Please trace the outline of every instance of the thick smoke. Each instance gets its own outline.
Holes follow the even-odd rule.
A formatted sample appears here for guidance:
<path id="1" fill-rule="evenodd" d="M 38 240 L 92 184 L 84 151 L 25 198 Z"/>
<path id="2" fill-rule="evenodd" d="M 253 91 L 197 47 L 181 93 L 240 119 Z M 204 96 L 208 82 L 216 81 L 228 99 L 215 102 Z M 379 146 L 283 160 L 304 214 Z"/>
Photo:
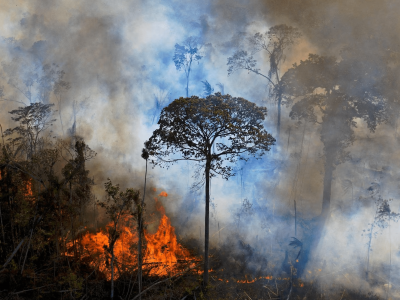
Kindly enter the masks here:
<path id="1" fill-rule="evenodd" d="M 2 1 L 0 35 L 4 38 L 1 44 L 3 69 L 1 77 L 5 101 L 0 102 L 1 124 L 5 129 L 13 125 L 7 112 L 22 104 L 16 101 L 29 102 L 18 87 L 23 87 L 25 78 L 36 72 L 43 75 L 42 66 L 49 65 L 66 73 L 63 78 L 72 87 L 58 95 L 51 94 L 47 101 L 55 104 L 57 121 L 53 129 L 59 137 L 64 137 L 74 128 L 99 155 L 90 167 L 99 191 L 107 176 L 128 186 L 142 186 L 145 162 L 139 157 L 143 143 L 155 128 L 160 107 L 185 94 L 185 79 L 182 72 L 177 71 L 172 60 L 175 43 L 181 43 L 189 36 L 198 36 L 203 44 L 204 58 L 193 66 L 189 86 L 190 94 L 202 95 L 202 81 L 207 80 L 215 90 L 239 96 L 268 107 L 268 131 L 275 135 L 276 105 L 269 98 L 267 83 L 259 76 L 241 70 L 228 77 L 226 62 L 235 50 L 246 46 L 246 37 L 257 32 L 266 32 L 271 25 L 286 24 L 299 28 L 304 37 L 287 53 L 281 70 L 282 74 L 295 63 L 306 59 L 309 53 L 337 56 L 338 61 L 347 56 L 365 64 L 349 68 L 348 81 L 358 72 L 370 72 L 371 77 L 388 77 L 385 96 L 390 100 L 393 116 L 398 112 L 396 64 L 399 56 L 399 20 L 400 4 L 396 1 L 337 1 L 327 3 L 315 0 L 295 1 L 207 1 L 106 1 L 37 1 Z M 324 159 L 319 126 L 309 123 L 297 123 L 289 119 L 290 108 L 283 108 L 280 142 L 263 160 L 237 164 L 237 177 L 227 182 L 220 179 L 212 180 L 211 239 L 216 246 L 235 229 L 250 245 L 271 250 L 273 244 L 280 244 L 284 250 L 294 232 L 294 199 L 299 220 L 310 220 L 321 212 Z M 327 281 L 347 271 L 346 266 L 357 265 L 354 282 L 343 279 L 342 284 L 359 288 L 367 283 L 361 278 L 367 251 L 364 230 L 374 218 L 374 201 L 377 197 L 392 198 L 391 208 L 399 212 L 398 191 L 398 145 L 397 120 L 381 126 L 371 134 L 362 120 L 357 120 L 354 144 L 348 148 L 352 158 L 335 169 L 332 187 L 331 209 L 333 216 L 319 245 L 319 252 L 335 258 L 325 263 Z M 181 235 L 199 237 L 203 226 L 203 192 L 189 189 L 197 179 L 193 177 L 195 165 L 182 163 L 169 170 L 150 169 L 152 185 L 166 188 L 170 195 L 164 202 L 170 214 L 176 215 L 175 222 Z M 377 246 L 370 260 L 378 271 L 387 266 L 388 248 L 384 246 L 390 239 L 385 228 L 373 244 Z M 392 266 L 399 263 L 399 243 L 392 238 Z M 268 72 L 267 56 L 256 55 L 260 70 Z M 306 236 L 306 226 L 298 222 L 299 236 Z M 320 267 L 317 263 L 308 267 L 312 271 Z M 370 82 L 363 82 L 362 89 L 368 89 Z M 283 250 L 276 256 L 282 260 L 285 254 Z M 39 98 L 38 93 L 33 93 L 33 102 Z M 243 205 L 245 199 L 249 200 L 250 206 Z M 391 237 L 399 235 L 394 228 Z"/>

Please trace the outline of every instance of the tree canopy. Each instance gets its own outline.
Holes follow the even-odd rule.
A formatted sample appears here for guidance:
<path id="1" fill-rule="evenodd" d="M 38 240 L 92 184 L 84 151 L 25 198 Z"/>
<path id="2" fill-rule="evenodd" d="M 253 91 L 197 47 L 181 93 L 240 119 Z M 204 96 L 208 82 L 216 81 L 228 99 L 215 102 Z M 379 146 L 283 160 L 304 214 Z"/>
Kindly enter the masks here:
<path id="1" fill-rule="evenodd" d="M 159 159 L 150 161 L 155 164 L 163 165 L 181 160 L 190 160 L 200 162 L 208 160 L 211 162 L 211 171 L 215 174 L 220 174 L 226 179 L 233 175 L 233 170 L 231 166 L 224 165 L 224 160 L 233 163 L 238 159 L 246 159 L 246 153 L 256 157 L 262 156 L 265 152 L 270 150 L 270 146 L 274 144 L 275 140 L 264 128 L 263 123 L 268 110 L 242 98 L 217 93 L 204 99 L 194 96 L 190 98 L 179 98 L 163 109 L 158 123 L 159 127 L 145 144 L 151 155 Z M 173 156 L 178 152 L 183 155 L 180 159 Z"/>
<path id="2" fill-rule="evenodd" d="M 325 168 L 322 215 L 328 216 L 330 204 L 332 174 L 336 166 L 344 162 L 350 157 L 350 153 L 346 150 L 355 140 L 353 129 L 357 126 L 356 119 L 359 118 L 364 120 L 371 131 L 375 131 L 378 124 L 387 121 L 387 106 L 384 97 L 378 93 L 378 89 L 356 89 L 353 82 L 364 81 L 366 75 L 359 74 L 356 78 L 348 75 L 346 61 L 339 61 L 333 57 L 327 57 L 310 54 L 308 59 L 297 64 L 287 71 L 282 78 L 282 87 L 289 102 L 295 102 L 290 113 L 291 118 L 297 120 L 304 120 L 321 124 L 321 140 L 324 146 Z"/>
<path id="3" fill-rule="evenodd" d="M 293 46 L 298 41 L 301 36 L 300 31 L 296 28 L 283 24 L 271 27 L 267 32 L 263 34 L 259 32 L 248 38 L 249 47 L 248 51 L 239 48 L 232 56 L 228 58 L 228 75 L 242 69 L 254 73 L 263 77 L 267 80 L 270 87 L 270 95 L 278 102 L 277 132 L 279 136 L 281 117 L 282 91 L 281 81 L 280 66 L 286 59 L 284 52 Z M 269 68 L 268 73 L 262 72 L 257 66 L 257 60 L 252 56 L 255 54 L 264 50 L 269 59 Z"/>
<path id="4" fill-rule="evenodd" d="M 17 151 L 21 151 L 26 153 L 29 158 L 36 153 L 38 145 L 41 139 L 41 133 L 45 131 L 56 119 L 51 119 L 52 113 L 51 107 L 52 109 L 53 104 L 44 104 L 40 102 L 36 102 L 24 107 L 20 107 L 17 109 L 8 112 L 16 117 L 10 118 L 14 121 L 19 122 L 19 126 L 8 129 L 3 133 L 7 136 L 11 136 L 14 133 L 18 135 L 15 139 L 9 137 L 9 141 L 19 147 Z"/>
<path id="5" fill-rule="evenodd" d="M 199 62 L 204 56 L 200 51 L 203 45 L 199 42 L 199 38 L 191 36 L 184 41 L 182 45 L 178 44 L 175 44 L 175 50 L 173 60 L 177 70 L 179 71 L 182 69 L 184 70 L 186 78 L 186 97 L 189 97 L 189 79 L 191 68 L 193 62 Z"/>

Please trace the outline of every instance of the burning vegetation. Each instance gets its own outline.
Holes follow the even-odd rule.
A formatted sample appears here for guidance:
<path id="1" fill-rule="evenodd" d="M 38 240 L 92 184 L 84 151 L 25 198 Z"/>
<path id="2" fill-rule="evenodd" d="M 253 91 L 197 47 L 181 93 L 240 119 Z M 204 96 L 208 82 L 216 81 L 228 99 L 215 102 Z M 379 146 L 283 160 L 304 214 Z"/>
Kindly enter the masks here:
<path id="1" fill-rule="evenodd" d="M 146 247 L 144 255 L 144 272 L 149 276 L 171 276 L 182 271 L 182 265 L 193 266 L 202 259 L 195 257 L 190 251 L 184 248 L 177 240 L 175 229 L 171 224 L 170 220 L 166 214 L 164 208 L 160 202 L 155 198 L 157 205 L 157 209 L 161 214 L 158 227 L 156 232 L 152 234 L 144 230 L 144 243 Z M 91 232 L 85 228 L 79 241 L 77 247 L 81 249 L 80 259 L 88 263 L 91 267 L 100 271 L 109 281 L 111 278 L 111 271 L 109 265 L 109 254 L 106 250 L 110 247 L 108 233 L 114 224 L 109 223 L 102 228 L 100 228 L 95 232 Z M 118 262 L 118 266 L 114 267 L 115 279 L 128 269 L 135 268 L 138 257 L 137 250 L 138 234 L 134 229 L 135 223 L 132 217 L 126 217 L 121 222 L 119 226 L 120 233 L 118 238 L 114 244 L 114 250 L 115 261 Z M 73 257 L 73 241 L 67 242 L 67 256 Z M 166 197 L 167 193 L 163 191 L 160 196 Z"/>
<path id="2" fill-rule="evenodd" d="M 399 28 L 400 5 L 394 1 L 332 1 L 329 6 L 314 0 L 257 1 L 245 6 L 239 1 L 204 1 L 193 9 L 178 10 L 170 1 L 157 4 L 122 0 L 122 4 L 98 10 L 97 3 L 88 10 L 83 2 L 72 9 L 74 1 L 60 1 L 62 10 L 54 4 L 20 4 L 29 11 L 7 11 L 7 21 L 15 24 L 0 27 L 16 36 L 0 39 L 0 94 L 0 299 L 26 299 L 156 299 L 234 299 L 315 300 L 400 299 L 399 186 L 400 172 L 398 167 L 400 91 L 400 44 L 393 30 Z M 210 17 L 198 8 L 205 3 Z M 149 24 L 157 19 L 156 35 Z M 146 39 L 138 28 L 146 28 Z M 180 20 L 179 13 L 188 14 Z"/>
<path id="3" fill-rule="evenodd" d="M 258 238 L 249 244 L 240 227 L 258 217 L 259 212 L 254 209 L 254 202 L 245 199 L 235 215 L 237 237 L 226 238 L 209 248 L 209 268 L 200 268 L 204 261 L 204 252 L 200 250 L 201 242 L 192 238 L 179 238 L 162 202 L 169 202 L 168 192 L 147 187 L 147 202 L 143 203 L 139 190 L 130 188 L 124 189 L 108 180 L 104 185 L 106 197 L 103 201 L 96 200 L 92 192 L 93 182 L 86 167 L 87 163 L 97 155 L 80 139 L 75 137 L 66 141 L 59 141 L 53 149 L 36 149 L 27 160 L 12 158 L 14 140 L 3 146 L 3 160 L 0 176 L 0 186 L 2 195 L 1 214 L 2 251 L 5 261 L 1 270 L 0 280 L 14 291 L 8 293 L 8 297 L 30 297 L 44 294 L 57 295 L 61 289 L 70 297 L 108 298 L 108 291 L 112 290 L 112 297 L 163 299 L 168 295 L 188 297 L 231 298 L 281 299 L 287 297 L 303 297 L 315 299 L 328 299 L 344 286 L 342 281 L 326 283 L 323 276 L 331 262 L 324 261 L 313 269 L 305 265 L 321 232 L 318 228 L 323 222 L 321 217 L 309 221 L 295 217 L 295 235 L 289 243 L 286 237 L 274 239 L 280 245 L 287 243 L 289 247 L 282 256 L 282 247 Z M 366 265 L 366 281 L 378 280 L 376 285 L 387 286 L 388 294 L 395 295 L 391 279 L 379 278 L 371 272 L 370 255 L 378 229 L 392 229 L 400 216 L 392 210 L 390 202 L 377 197 L 375 219 L 368 227 L 368 261 Z M 343 288 L 341 292 L 342 297 L 378 299 L 376 294 L 355 293 L 350 289 Z M 156 155 L 156 148 L 148 147 L 149 155 L 142 155 L 147 160 Z M 139 288 L 133 275 L 142 273 L 143 285 Z M 372 200 L 378 195 L 377 186 L 369 187 Z M 23 283 L 32 284 L 37 288 L 23 290 L 19 285 Z M 209 273 L 209 284 L 204 286 L 204 272 Z M 351 282 L 351 275 L 349 270 L 343 277 Z M 264 229 L 271 233 L 272 227 L 264 223 Z M 287 216 L 279 222 L 290 222 L 291 217 Z M 141 230 L 139 219 L 145 223 Z M 224 230 L 218 226 L 217 234 Z M 140 261 L 139 248 L 143 253 Z"/>

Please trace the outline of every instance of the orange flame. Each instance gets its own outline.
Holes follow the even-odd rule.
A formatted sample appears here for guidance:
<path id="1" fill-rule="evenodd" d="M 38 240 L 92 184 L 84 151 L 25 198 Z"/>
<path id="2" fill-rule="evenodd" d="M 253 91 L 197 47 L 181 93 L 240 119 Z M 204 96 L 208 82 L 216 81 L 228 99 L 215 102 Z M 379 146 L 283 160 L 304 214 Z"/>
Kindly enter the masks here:
<path id="1" fill-rule="evenodd" d="M 271 280 L 275 278 L 272 276 L 261 276 L 257 278 L 255 278 L 251 280 L 247 279 L 247 277 L 246 275 L 246 280 L 238 280 L 235 282 L 240 283 L 252 283 L 257 281 L 260 280 L 264 279 L 265 280 Z M 280 278 L 276 278 L 274 279 L 281 280 L 289 280 L 289 278 L 284 278 L 278 277 Z"/>
<path id="2" fill-rule="evenodd" d="M 32 187 L 32 180 L 28 180 L 26 185 L 25 190 L 24 196 L 27 197 L 31 197 L 33 196 Z"/>
<path id="3" fill-rule="evenodd" d="M 93 267 L 97 267 L 101 272 L 105 274 L 109 281 L 111 278 L 111 271 L 109 265 L 110 255 L 103 246 L 109 247 L 109 240 L 105 229 L 100 231 L 96 233 L 87 232 L 82 238 L 81 244 L 84 250 L 83 258 L 91 258 L 90 263 L 89 264 Z M 124 266 L 135 265 L 136 261 L 136 244 L 138 240 L 136 233 L 131 231 L 129 227 L 123 225 L 119 239 L 115 242 L 114 247 L 115 264 L 114 269 L 114 278 L 116 279 L 120 276 L 120 272 Z M 113 225 L 110 222 L 106 227 L 107 228 Z"/>
<path id="4" fill-rule="evenodd" d="M 174 268 L 179 259 L 190 260 L 191 256 L 188 250 L 184 249 L 177 241 L 175 233 L 175 228 L 171 226 L 169 218 L 165 215 L 163 215 L 159 223 L 158 231 L 154 234 L 144 233 L 147 244 L 145 255 L 145 263 L 157 263 L 163 265 L 150 271 L 150 275 L 167 275 L 170 273 L 175 273 Z"/>
<path id="5" fill-rule="evenodd" d="M 156 199 L 156 207 L 162 216 L 160 220 L 157 232 L 153 234 L 144 231 L 144 237 L 146 241 L 146 248 L 144 256 L 144 263 L 143 268 L 148 271 L 149 275 L 165 276 L 169 274 L 173 275 L 180 271 L 177 265 L 181 260 L 187 261 L 199 261 L 196 257 L 191 256 L 190 252 L 181 245 L 177 240 L 175 230 L 166 214 L 161 202 Z M 109 264 L 110 260 L 110 255 L 105 248 L 109 246 L 107 230 L 113 223 L 109 223 L 106 228 L 94 233 L 86 232 L 80 241 L 83 251 L 80 259 L 88 261 L 91 266 L 98 269 L 110 280 L 111 278 L 111 272 Z M 120 275 L 124 267 L 137 267 L 137 248 L 138 236 L 133 226 L 128 224 L 133 219 L 127 219 L 119 229 L 121 233 L 114 246 L 115 265 L 114 270 L 114 278 L 117 279 Z M 160 196 L 167 197 L 167 192 L 161 192 Z M 68 242 L 67 247 L 71 249 L 73 242 Z M 70 249 L 66 255 L 70 255 Z"/>
<path id="6" fill-rule="evenodd" d="M 144 234 L 147 244 L 145 255 L 145 262 L 148 264 L 158 264 L 158 267 L 150 270 L 149 274 L 161 276 L 177 273 L 176 264 L 181 260 L 189 261 L 193 259 L 188 250 L 183 247 L 177 240 L 175 230 L 165 212 L 165 210 L 161 203 L 155 197 L 156 204 L 156 208 L 162 215 L 157 232 L 153 234 L 149 234 L 146 230 Z M 169 195 L 164 191 L 159 194 L 159 196 L 167 197 Z"/>

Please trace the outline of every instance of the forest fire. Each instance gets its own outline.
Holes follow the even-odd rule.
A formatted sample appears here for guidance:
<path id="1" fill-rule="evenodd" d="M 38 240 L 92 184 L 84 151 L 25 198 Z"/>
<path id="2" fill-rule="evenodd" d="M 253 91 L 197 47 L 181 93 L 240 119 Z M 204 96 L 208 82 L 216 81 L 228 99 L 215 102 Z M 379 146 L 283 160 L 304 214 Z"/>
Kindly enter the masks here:
<path id="1" fill-rule="evenodd" d="M 165 215 L 165 210 L 161 203 L 156 198 L 156 208 L 162 215 L 157 232 L 152 235 L 145 231 L 145 237 L 147 244 L 145 255 L 145 261 L 148 265 L 155 264 L 159 266 L 150 270 L 150 275 L 154 275 L 163 276 L 175 272 L 174 267 L 179 260 L 189 261 L 194 259 L 190 254 L 188 250 L 178 243 L 175 233 L 175 228 L 171 224 L 169 218 Z M 160 196 L 167 196 L 167 192 L 161 192 Z"/>
<path id="2" fill-rule="evenodd" d="M 81 245 L 84 250 L 84 254 L 82 258 L 89 260 L 90 265 L 106 275 L 107 279 L 111 279 L 111 271 L 109 265 L 110 254 L 107 251 L 105 247 L 109 247 L 109 242 L 107 232 L 108 229 L 111 225 L 111 223 L 106 226 L 106 229 L 102 229 L 98 232 L 94 233 L 86 232 L 82 238 Z M 135 264 L 137 254 L 136 249 L 136 245 L 138 238 L 135 232 L 132 232 L 131 227 L 127 226 L 123 226 L 120 237 L 116 242 L 114 246 L 114 253 L 116 260 L 118 263 L 114 268 L 115 278 L 118 278 L 120 273 L 126 268 Z"/>
<path id="3" fill-rule="evenodd" d="M 96 1 L 94 5 L 75 0 L 42 2 L 44 1 L 2 1 L 0 37 L 0 299 L 52 299 L 75 300 L 106 299 L 216 299 L 258 299 L 373 300 L 400 299 L 400 198 L 399 194 L 400 100 L 400 17 L 400 1 L 312 1 L 239 1 L 190 1 L 180 6 L 174 1 L 151 1 L 123 0 L 114 5 L 108 1 Z"/>
<path id="4" fill-rule="evenodd" d="M 164 206 L 155 197 L 156 205 L 156 209 L 162 214 L 157 230 L 154 234 L 144 231 L 145 244 L 146 244 L 143 269 L 151 276 L 158 276 L 173 275 L 180 271 L 177 267 L 177 263 L 181 261 L 198 261 L 198 258 L 192 256 L 188 250 L 178 243 L 174 228 L 165 212 Z M 91 266 L 97 269 L 104 274 L 108 280 L 112 278 L 109 263 L 111 256 L 108 250 L 109 244 L 108 233 L 112 224 L 111 222 L 95 233 L 86 232 L 81 239 L 80 244 L 82 251 L 81 259 L 89 262 Z M 126 218 L 119 229 L 120 235 L 114 245 L 115 264 L 114 271 L 114 276 L 116 280 L 123 271 L 129 268 L 137 266 L 137 248 L 138 236 L 135 230 L 135 224 L 132 218 Z M 67 248 L 72 249 L 73 244 L 69 241 Z M 167 192 L 161 192 L 159 196 L 167 196 Z"/>
<path id="5" fill-rule="evenodd" d="M 247 279 L 247 275 L 245 280 L 238 280 L 235 282 L 240 283 L 253 283 L 259 280 L 265 279 L 266 280 L 271 280 L 275 278 L 272 276 L 261 276 L 257 278 L 251 279 Z M 288 280 L 288 278 L 276 278 L 274 279 L 283 280 Z"/>

